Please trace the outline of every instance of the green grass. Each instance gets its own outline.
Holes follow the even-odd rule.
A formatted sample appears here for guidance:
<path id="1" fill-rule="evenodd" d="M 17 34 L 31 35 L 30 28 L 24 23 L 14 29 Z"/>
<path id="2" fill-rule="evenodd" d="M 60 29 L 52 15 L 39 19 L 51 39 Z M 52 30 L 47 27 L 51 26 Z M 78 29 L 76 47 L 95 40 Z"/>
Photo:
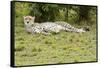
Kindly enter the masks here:
<path id="1" fill-rule="evenodd" d="M 96 61 L 96 28 L 93 26 L 92 25 L 90 29 L 91 31 L 84 33 L 65 32 L 63 32 L 63 31 L 58 34 L 47 35 L 39 34 L 34 34 L 36 35 L 29 34 L 26 32 L 25 31 L 23 26 L 16 26 L 15 29 L 15 65 L 33 65 L 48 64 L 65 63 L 79 62 Z"/>

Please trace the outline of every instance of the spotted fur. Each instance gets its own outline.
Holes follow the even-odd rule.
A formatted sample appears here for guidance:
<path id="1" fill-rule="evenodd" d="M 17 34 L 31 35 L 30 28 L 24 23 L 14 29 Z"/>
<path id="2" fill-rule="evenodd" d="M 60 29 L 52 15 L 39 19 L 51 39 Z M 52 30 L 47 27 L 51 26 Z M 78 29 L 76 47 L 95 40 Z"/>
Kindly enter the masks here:
<path id="1" fill-rule="evenodd" d="M 87 32 L 85 30 L 76 28 L 69 24 L 65 22 L 60 21 L 54 22 L 49 22 L 39 23 L 41 24 L 37 23 L 34 23 L 34 21 L 35 17 L 29 16 L 25 16 L 24 18 L 24 22 L 27 33 L 28 32 L 33 34 L 38 33 L 49 34 L 53 32 L 56 33 L 58 33 L 63 30 L 63 31 L 76 32 L 80 33 L 85 32 Z"/>

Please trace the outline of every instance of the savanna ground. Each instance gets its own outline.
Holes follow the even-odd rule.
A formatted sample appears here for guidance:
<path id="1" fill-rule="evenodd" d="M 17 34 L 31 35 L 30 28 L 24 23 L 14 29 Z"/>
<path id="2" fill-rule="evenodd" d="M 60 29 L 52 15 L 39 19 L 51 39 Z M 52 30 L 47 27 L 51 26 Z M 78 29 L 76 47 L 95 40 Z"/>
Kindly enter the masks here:
<path id="1" fill-rule="evenodd" d="M 87 7 L 87 8 L 83 6 L 70 6 L 69 4 L 69 10 L 67 6 L 61 5 L 40 4 L 36 3 L 35 4 L 29 3 L 20 3 L 16 2 L 15 7 L 16 8 L 15 11 L 16 16 L 15 19 L 15 64 L 16 66 L 29 65 L 35 65 L 50 64 L 67 63 L 84 62 L 96 61 L 96 40 L 97 42 L 96 35 L 96 8 L 94 7 Z M 90 31 L 83 33 L 79 33 L 69 32 L 61 31 L 60 33 L 56 34 L 47 35 L 39 34 L 31 35 L 33 34 L 28 34 L 25 30 L 23 19 L 23 16 L 28 15 L 34 16 L 34 14 L 38 16 L 36 17 L 41 17 L 36 20 L 49 21 L 51 21 L 62 20 L 66 22 L 66 11 L 70 15 L 67 15 L 69 21 L 68 21 L 69 23 L 73 22 L 72 25 L 76 27 L 80 27 L 87 26 L 87 24 L 91 24 L 89 25 Z M 80 20 L 82 16 L 84 19 L 88 19 L 88 15 L 89 15 L 89 19 L 88 22 L 84 23 L 84 21 L 80 21 L 80 26 L 79 24 L 78 17 Z M 27 8 L 32 7 L 32 10 Z M 32 15 L 33 14 L 32 13 L 33 12 L 35 13 Z M 68 10 L 70 11 L 68 12 L 67 10 Z M 52 15 L 52 16 L 49 15 L 53 14 Z M 42 12 L 39 11 L 41 10 Z M 64 8 L 64 12 L 63 10 Z M 59 13 L 58 11 L 59 9 Z M 35 12 L 33 11 L 37 11 Z"/>
<path id="2" fill-rule="evenodd" d="M 19 26 L 16 27 L 15 28 L 15 64 L 18 65 L 32 65 L 49 64 L 66 63 L 79 62 L 96 61 L 96 30 L 95 28 L 97 27 L 92 26 L 89 32 L 83 33 L 66 32 L 61 32 L 58 34 L 47 35 L 39 34 L 34 35 L 26 33 L 23 27 Z"/>

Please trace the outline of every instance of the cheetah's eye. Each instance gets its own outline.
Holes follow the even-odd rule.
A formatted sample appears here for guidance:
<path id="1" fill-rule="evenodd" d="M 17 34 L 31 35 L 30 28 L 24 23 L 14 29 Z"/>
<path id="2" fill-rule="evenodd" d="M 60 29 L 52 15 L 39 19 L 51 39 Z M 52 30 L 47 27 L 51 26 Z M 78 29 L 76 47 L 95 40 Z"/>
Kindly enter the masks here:
<path id="1" fill-rule="evenodd" d="M 29 20 L 32 20 L 30 17 Z"/>
<path id="2" fill-rule="evenodd" d="M 33 20 L 30 18 L 25 18 L 25 20 Z"/>

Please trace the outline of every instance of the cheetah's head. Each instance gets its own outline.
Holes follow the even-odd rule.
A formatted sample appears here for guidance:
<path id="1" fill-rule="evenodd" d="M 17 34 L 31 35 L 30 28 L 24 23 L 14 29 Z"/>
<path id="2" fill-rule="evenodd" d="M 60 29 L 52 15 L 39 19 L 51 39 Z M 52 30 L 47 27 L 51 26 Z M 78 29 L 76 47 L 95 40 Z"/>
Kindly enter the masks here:
<path id="1" fill-rule="evenodd" d="M 35 16 L 31 17 L 33 16 L 23 16 L 24 20 L 24 24 L 27 25 L 29 25 L 34 24 Z"/>

